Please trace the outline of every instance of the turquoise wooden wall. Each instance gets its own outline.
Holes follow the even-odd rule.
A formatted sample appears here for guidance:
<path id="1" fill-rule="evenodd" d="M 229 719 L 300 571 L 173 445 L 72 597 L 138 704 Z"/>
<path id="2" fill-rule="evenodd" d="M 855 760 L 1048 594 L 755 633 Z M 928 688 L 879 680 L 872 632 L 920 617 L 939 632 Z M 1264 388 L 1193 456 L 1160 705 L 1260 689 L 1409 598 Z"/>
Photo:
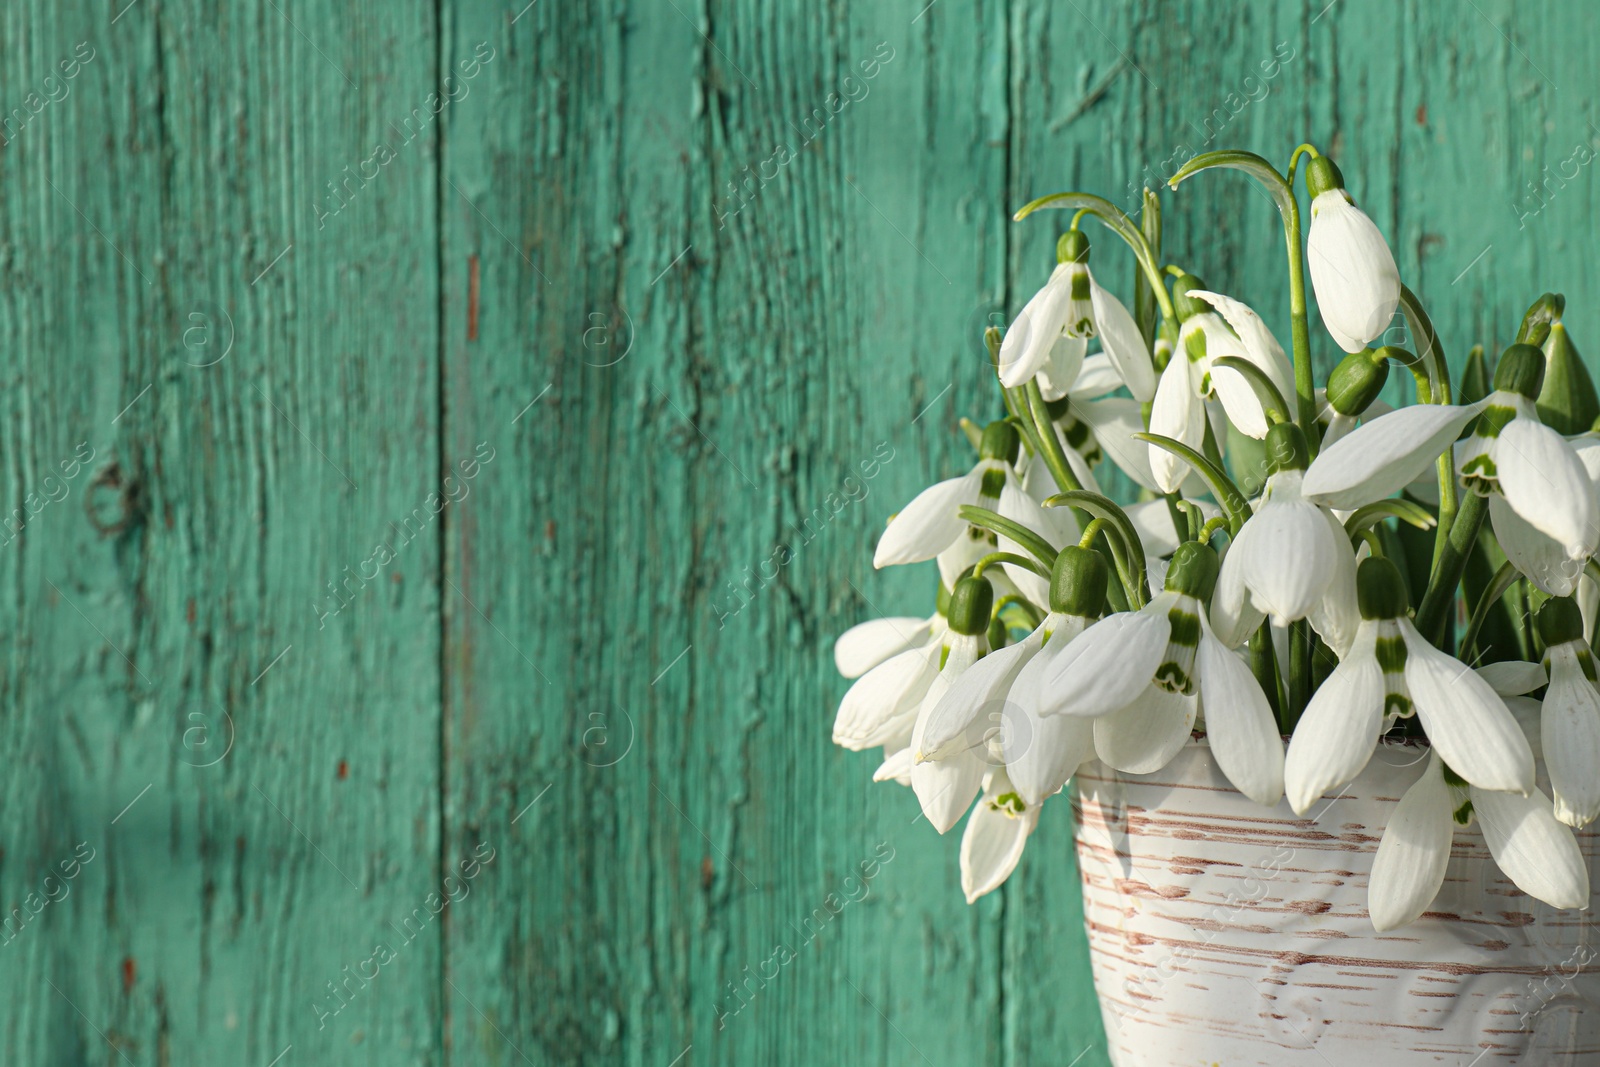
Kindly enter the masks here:
<path id="1" fill-rule="evenodd" d="M 732 2 L 19 0 L 0 11 L 0 334 L 7 344 L 0 424 L 3 805 L 0 827 L 0 1060 L 8 1064 L 632 1064 L 1104 1064 L 1064 805 L 1053 804 L 1015 879 L 971 908 L 959 896 L 955 839 L 934 836 L 906 790 L 869 783 L 875 759 L 833 747 L 833 636 L 864 617 L 926 610 L 926 573 L 872 571 L 871 547 L 887 513 L 966 461 L 955 419 L 994 411 L 979 330 L 1023 301 L 1046 275 L 1060 215 L 1011 224 L 1008 212 L 1035 195 L 1076 186 L 1122 201 L 1206 146 L 1243 146 L 1279 159 L 1308 137 L 1335 156 L 1458 356 L 1475 340 L 1504 344 L 1534 294 L 1564 290 L 1577 344 L 1600 351 L 1594 258 L 1597 40 L 1583 2 L 1279 3 Z M 1253 303 L 1288 335 L 1278 218 L 1240 175 L 1205 175 L 1168 199 L 1168 255 Z M 1103 237 L 1097 266 L 1125 280 L 1130 261 Z"/>

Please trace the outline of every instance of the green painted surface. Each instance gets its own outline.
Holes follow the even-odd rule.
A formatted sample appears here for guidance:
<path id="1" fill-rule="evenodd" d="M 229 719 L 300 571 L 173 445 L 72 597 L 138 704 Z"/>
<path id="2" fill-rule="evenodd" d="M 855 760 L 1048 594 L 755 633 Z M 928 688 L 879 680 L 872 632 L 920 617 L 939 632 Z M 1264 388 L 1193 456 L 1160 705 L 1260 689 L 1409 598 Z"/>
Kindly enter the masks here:
<path id="1" fill-rule="evenodd" d="M 1473 340 L 1504 344 L 1533 294 L 1562 289 L 1579 348 L 1600 344 L 1588 252 L 1595 214 L 1594 40 L 1583 4 L 1425 3 L 1243 4 L 725 3 L 513 4 L 20 0 L 0 21 L 0 184 L 6 387 L 0 398 L 0 500 L 31 516 L 3 550 L 0 904 L 25 918 L 0 937 L 0 1060 L 8 1064 L 1104 1064 L 1064 806 L 1055 801 L 1012 883 L 969 909 L 959 897 L 955 838 L 936 839 L 906 790 L 869 783 L 874 758 L 833 748 L 832 637 L 863 617 L 924 609 L 925 573 L 871 571 L 870 550 L 886 513 L 964 462 L 954 419 L 993 412 L 978 330 L 1044 279 L 1060 215 L 1013 226 L 1007 214 L 1033 195 L 1076 186 L 1120 199 L 1211 143 L 1285 155 L 1308 136 L 1335 155 L 1459 358 Z M 1287 293 L 1275 213 L 1240 177 L 1206 175 L 1169 200 L 1168 255 L 1256 305 L 1287 336 Z M 1101 271 L 1127 278 L 1128 260 L 1102 241 Z"/>

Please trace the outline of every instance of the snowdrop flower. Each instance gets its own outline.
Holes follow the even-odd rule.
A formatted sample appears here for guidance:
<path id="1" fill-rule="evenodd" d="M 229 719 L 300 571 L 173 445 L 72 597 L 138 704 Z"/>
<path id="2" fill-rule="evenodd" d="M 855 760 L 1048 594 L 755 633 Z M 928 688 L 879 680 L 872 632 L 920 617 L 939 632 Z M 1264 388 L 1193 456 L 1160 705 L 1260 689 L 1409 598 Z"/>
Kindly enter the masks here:
<path id="1" fill-rule="evenodd" d="M 1542 748 L 1554 799 L 1554 815 L 1567 826 L 1584 827 L 1600 816 L 1600 691 L 1595 686 L 1596 671 L 1578 606 L 1572 599 L 1552 598 L 1541 607 L 1536 621 L 1547 647 L 1546 658 L 1550 681 L 1541 709 Z"/>
<path id="2" fill-rule="evenodd" d="M 1026 803 L 1014 788 L 1003 768 L 997 768 L 986 778 L 982 797 L 968 819 L 960 850 L 960 864 L 962 889 L 969 904 L 1000 886 L 1011 875 L 1021 858 L 1027 839 L 1037 824 L 1040 812 L 1039 805 Z"/>
<path id="3" fill-rule="evenodd" d="M 949 629 L 941 648 L 937 672 L 918 708 L 908 747 L 897 757 L 901 763 L 910 762 L 910 781 L 924 813 L 940 835 L 951 829 L 971 804 L 989 767 L 982 747 L 961 748 L 938 761 L 926 759 L 930 746 L 925 736 L 935 712 L 951 689 L 990 652 L 987 637 L 994 601 L 993 587 L 986 578 L 969 576 L 958 581 L 952 591 L 947 617 Z"/>
<path id="4" fill-rule="evenodd" d="M 1042 508 L 1023 489 L 1013 466 L 1021 446 L 1016 428 L 1006 421 L 995 421 L 985 428 L 980 445 L 980 459 L 969 473 L 937 483 L 922 492 L 893 517 L 879 541 L 874 558 L 875 568 L 931 560 L 968 537 L 976 541 L 987 537 L 958 516 L 961 505 L 981 505 L 1038 531 L 1047 525 Z"/>
<path id="5" fill-rule="evenodd" d="M 1475 787 L 1526 794 L 1534 788 L 1534 757 L 1515 718 L 1489 683 L 1458 660 L 1431 647 L 1408 618 L 1404 581 L 1394 564 L 1376 556 L 1362 561 L 1357 577 L 1361 622 L 1348 653 L 1311 699 L 1290 743 L 1285 772 L 1287 795 L 1294 812 L 1303 815 L 1320 796 L 1353 780 L 1364 769 L 1391 717 L 1419 716 L 1435 752 Z"/>
<path id="6" fill-rule="evenodd" d="M 1398 491 L 1428 468 L 1474 417 L 1479 419 L 1473 435 L 1456 449 L 1456 467 L 1465 487 L 1488 499 L 1490 516 L 1500 547 L 1523 574 L 1552 596 L 1570 596 L 1586 562 L 1600 544 L 1600 504 L 1584 463 L 1570 443 L 1540 422 L 1534 403 L 1542 384 L 1543 354 L 1531 345 L 1515 344 L 1507 348 L 1495 369 L 1495 392 L 1471 405 L 1416 405 L 1396 410 L 1358 428 L 1321 453 L 1304 476 L 1303 491 L 1308 498 L 1335 509 L 1349 510 Z"/>
<path id="7" fill-rule="evenodd" d="M 1043 288 L 1031 299 L 1004 334 L 999 355 L 1000 382 L 1008 388 L 1020 387 L 1049 365 L 1047 373 L 1057 384 L 1083 355 L 1088 338 L 1098 337 L 1106 354 L 1135 399 L 1146 403 L 1155 392 L 1155 378 L 1149 352 L 1133 317 L 1117 299 L 1098 285 L 1088 267 L 1089 241 L 1083 232 L 1071 229 L 1058 240 L 1058 265 Z"/>
<path id="8" fill-rule="evenodd" d="M 1267 433 L 1268 478 L 1257 508 L 1230 545 L 1223 561 L 1210 617 L 1220 641 L 1230 648 L 1238 645 L 1269 615 L 1276 627 L 1305 617 L 1338 655 L 1350 648 L 1359 620 L 1356 599 L 1356 559 L 1344 526 L 1330 511 L 1302 497 L 1302 481 L 1307 462 L 1306 440 L 1297 425 L 1281 422 Z"/>
<path id="9" fill-rule="evenodd" d="M 1535 788 L 1527 795 L 1481 788 L 1456 775 L 1436 748 L 1421 778 L 1405 792 L 1383 832 L 1370 877 L 1368 909 L 1374 928 L 1381 933 L 1407 924 L 1421 916 L 1437 895 L 1446 874 L 1456 825 L 1468 826 L 1476 815 L 1488 848 L 1499 867 L 1522 891 L 1557 908 L 1580 909 L 1589 904 L 1589 878 L 1586 863 L 1570 828 L 1555 819 L 1549 798 Z"/>
<path id="10" fill-rule="evenodd" d="M 1282 351 L 1255 313 L 1244 304 L 1206 290 L 1200 279 L 1184 274 L 1174 284 L 1174 307 L 1181 323 L 1177 347 L 1163 370 L 1155 394 L 1150 417 L 1150 432 L 1177 440 L 1198 451 L 1203 448 L 1207 419 L 1205 400 L 1215 394 L 1231 422 L 1244 434 L 1259 439 L 1265 436 L 1269 425 L 1253 389 L 1238 371 L 1213 366 L 1217 359 L 1229 356 L 1244 359 L 1261 368 L 1284 391 L 1293 394 L 1292 372 Z M 1149 459 L 1157 489 L 1164 493 L 1175 491 L 1189 471 L 1188 464 L 1155 445 L 1148 445 Z"/>
<path id="11" fill-rule="evenodd" d="M 1307 244 L 1307 262 L 1321 317 L 1330 334 L 1347 353 L 1359 352 L 1388 328 L 1399 302 L 1400 280 L 1394 258 L 1380 231 L 1367 215 L 1355 206 L 1345 189 L 1338 167 L 1326 157 L 1314 157 L 1307 166 L 1306 179 L 1311 198 L 1311 221 Z"/>
<path id="12" fill-rule="evenodd" d="M 1093 757 L 1093 727 L 1089 721 L 1065 716 L 1042 717 L 1042 681 L 1070 643 L 1099 617 L 1105 602 L 1109 571 L 1100 554 L 1072 544 L 1059 553 L 1052 572 L 1048 615 L 1024 641 L 993 652 L 960 676 L 935 707 L 920 735 L 916 761 L 943 760 L 986 745 L 1005 764 L 1021 800 L 1034 807 L 1064 786 L 1080 764 Z"/>
<path id="13" fill-rule="evenodd" d="M 843 677 L 856 680 L 841 700 L 833 730 L 833 742 L 853 752 L 884 745 L 887 756 L 907 747 L 917 710 L 937 674 L 947 626 L 945 615 L 949 593 L 941 583 L 939 610 L 930 618 L 896 617 L 870 620 L 849 629 L 835 641 L 835 665 Z"/>
<path id="14" fill-rule="evenodd" d="M 1102 762 L 1128 773 L 1149 773 L 1165 765 L 1182 747 L 1202 709 L 1210 745 L 1220 768 L 1240 791 L 1262 804 L 1275 804 L 1283 792 L 1283 746 L 1267 700 L 1247 666 L 1213 634 L 1203 602 L 1215 587 L 1219 565 L 1214 549 L 1196 542 L 1185 542 L 1174 554 L 1162 592 L 1140 611 L 1111 614 L 1074 639 L 1045 676 L 1042 714 L 1079 716 L 1093 721 L 1095 750 Z"/>

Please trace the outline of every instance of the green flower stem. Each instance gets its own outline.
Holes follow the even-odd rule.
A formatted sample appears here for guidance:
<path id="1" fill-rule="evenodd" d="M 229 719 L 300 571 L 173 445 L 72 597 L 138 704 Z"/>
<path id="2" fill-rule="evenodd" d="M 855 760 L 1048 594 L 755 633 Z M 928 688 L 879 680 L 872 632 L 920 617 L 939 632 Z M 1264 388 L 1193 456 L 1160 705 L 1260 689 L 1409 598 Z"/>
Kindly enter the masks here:
<path id="1" fill-rule="evenodd" d="M 1448 538 L 1437 558 L 1425 594 L 1416 614 L 1416 626 L 1420 633 L 1437 647 L 1442 646 L 1445 625 L 1471 549 L 1475 542 L 1487 512 L 1486 498 L 1470 491 L 1465 496 L 1450 528 Z"/>
<path id="2" fill-rule="evenodd" d="M 1304 619 L 1290 624 L 1289 630 L 1290 669 L 1289 674 L 1289 697 L 1287 710 L 1288 732 L 1292 732 L 1309 702 L 1311 691 L 1311 633 L 1309 625 Z"/>
<path id="3" fill-rule="evenodd" d="M 998 601 L 993 609 L 992 617 L 999 617 L 1003 611 L 1009 607 L 1015 607 L 1025 615 L 1031 622 L 1031 629 L 1036 629 L 1044 620 L 1036 605 L 1019 594 L 1009 594 Z"/>
<path id="4" fill-rule="evenodd" d="M 1252 671 L 1263 692 L 1267 696 L 1278 721 L 1280 733 L 1287 735 L 1292 732 L 1292 725 L 1288 720 L 1287 712 L 1288 702 L 1282 686 L 1282 682 L 1269 629 L 1269 623 L 1262 623 L 1251 636 L 1249 644 Z"/>
<path id="5" fill-rule="evenodd" d="M 1024 568 L 1047 580 L 1051 574 L 1042 568 L 1038 562 L 1031 558 L 1008 552 L 995 552 L 982 557 L 973 568 L 973 577 L 982 577 L 984 570 L 991 566 L 1001 564 L 1010 564 Z"/>
<path id="6" fill-rule="evenodd" d="M 1418 339 L 1421 356 L 1428 361 L 1428 371 L 1424 375 L 1418 367 L 1411 368 L 1416 379 L 1419 403 L 1451 404 L 1452 398 L 1449 369 L 1443 349 L 1429 317 L 1412 291 L 1402 284 L 1400 304 L 1411 330 Z M 1445 552 L 1450 532 L 1459 509 L 1458 487 L 1454 467 L 1453 449 L 1446 449 L 1435 464 L 1440 494 L 1439 515 L 1434 554 L 1435 568 Z"/>
<path id="7" fill-rule="evenodd" d="M 1049 543 L 1029 528 L 1004 517 L 986 508 L 972 505 L 962 505 L 958 512 L 960 518 L 969 523 L 1012 540 L 1035 556 L 1043 564 L 1047 575 L 1054 564 L 1057 552 Z"/>
<path id="8" fill-rule="evenodd" d="M 1142 544 L 1131 522 L 1119 506 L 1099 494 L 1080 490 L 1058 494 L 1044 501 L 1042 507 L 1072 506 L 1107 522 L 1103 529 L 1117 568 L 1119 578 L 1127 589 L 1129 603 L 1141 608 L 1148 600 L 1146 581 L 1147 567 Z"/>
<path id="9" fill-rule="evenodd" d="M 1475 658 L 1478 637 L 1490 611 L 1515 581 L 1521 578 L 1520 573 L 1512 563 L 1507 561 L 1499 569 L 1485 588 L 1473 612 L 1466 630 L 1459 644 L 1461 658 L 1466 662 L 1471 662 Z"/>
<path id="10" fill-rule="evenodd" d="M 1085 549 L 1090 547 L 1108 520 L 1101 518 L 1094 518 L 1086 527 L 1079 543 L 1079 547 Z"/>
<path id="11" fill-rule="evenodd" d="M 1084 488 L 1073 472 L 1055 431 L 1036 378 L 1030 380 L 1024 387 L 1027 409 L 1034 431 L 1035 442 L 1053 477 L 1062 491 L 1080 491 Z"/>

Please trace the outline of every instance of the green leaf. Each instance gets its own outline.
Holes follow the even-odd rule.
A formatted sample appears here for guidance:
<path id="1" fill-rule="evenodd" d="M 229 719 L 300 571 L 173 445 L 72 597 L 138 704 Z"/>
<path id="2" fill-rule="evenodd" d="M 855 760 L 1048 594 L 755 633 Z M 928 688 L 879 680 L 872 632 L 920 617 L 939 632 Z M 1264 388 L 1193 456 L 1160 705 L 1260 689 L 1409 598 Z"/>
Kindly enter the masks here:
<path id="1" fill-rule="evenodd" d="M 1010 539 L 1036 556 L 1045 566 L 1047 570 L 1053 568 L 1057 552 L 1047 541 L 1033 531 L 988 509 L 973 505 L 962 505 L 958 512 L 959 517 L 965 521 Z"/>
<path id="2" fill-rule="evenodd" d="M 1392 517 L 1397 518 L 1419 529 L 1426 530 L 1434 528 L 1437 524 L 1435 516 L 1417 503 L 1407 500 L 1397 498 L 1381 500 L 1364 506 L 1356 510 L 1345 522 L 1346 532 L 1354 537 L 1386 518 Z"/>
<path id="3" fill-rule="evenodd" d="M 1183 443 L 1164 436 L 1150 433 L 1139 433 L 1132 436 L 1164 449 L 1190 464 L 1207 483 L 1228 518 L 1231 532 L 1237 534 L 1251 514 L 1248 502 L 1227 474 L 1205 457 Z"/>

